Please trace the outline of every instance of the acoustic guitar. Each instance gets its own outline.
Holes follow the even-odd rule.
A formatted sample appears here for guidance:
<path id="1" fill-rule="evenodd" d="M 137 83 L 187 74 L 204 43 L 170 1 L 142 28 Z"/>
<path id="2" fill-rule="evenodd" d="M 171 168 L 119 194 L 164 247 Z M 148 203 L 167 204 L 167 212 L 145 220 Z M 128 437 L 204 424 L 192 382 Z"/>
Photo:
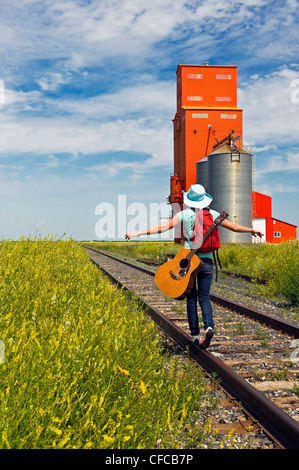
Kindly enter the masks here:
<path id="1" fill-rule="evenodd" d="M 203 260 L 197 256 L 194 256 L 199 248 L 193 249 L 181 248 L 173 259 L 165 263 L 157 269 L 155 276 L 155 281 L 160 290 L 169 297 L 176 299 L 183 299 L 187 297 L 191 290 L 197 273 L 201 270 L 204 264 Z M 226 212 L 222 212 L 215 220 L 203 236 L 203 241 L 207 238 L 217 225 L 218 225 L 229 216 Z"/>

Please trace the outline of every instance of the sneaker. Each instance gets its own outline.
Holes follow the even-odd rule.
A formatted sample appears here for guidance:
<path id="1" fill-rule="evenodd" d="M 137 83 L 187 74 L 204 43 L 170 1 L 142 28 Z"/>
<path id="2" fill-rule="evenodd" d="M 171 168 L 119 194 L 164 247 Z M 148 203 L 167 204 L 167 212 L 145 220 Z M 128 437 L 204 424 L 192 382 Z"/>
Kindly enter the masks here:
<path id="1" fill-rule="evenodd" d="M 210 327 L 208 327 L 204 332 L 203 340 L 201 341 L 200 346 L 203 349 L 207 349 L 205 348 L 209 347 L 211 341 L 214 334 L 213 329 Z"/>
<path id="2" fill-rule="evenodd" d="M 195 345 L 199 346 L 200 342 L 199 344 L 199 336 L 192 336 L 193 341 L 194 345 Z"/>

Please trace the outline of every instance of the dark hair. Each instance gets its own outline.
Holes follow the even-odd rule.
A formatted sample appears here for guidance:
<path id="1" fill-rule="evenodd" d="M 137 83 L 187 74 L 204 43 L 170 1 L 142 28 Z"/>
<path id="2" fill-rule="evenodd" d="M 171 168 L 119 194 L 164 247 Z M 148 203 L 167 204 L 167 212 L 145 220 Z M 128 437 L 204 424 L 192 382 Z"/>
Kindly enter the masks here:
<path id="1" fill-rule="evenodd" d="M 198 209 L 199 208 L 190 207 L 190 209 L 194 211 L 196 214 L 196 212 Z M 206 207 L 201 210 L 205 210 L 209 211 L 210 210 L 209 207 Z"/>

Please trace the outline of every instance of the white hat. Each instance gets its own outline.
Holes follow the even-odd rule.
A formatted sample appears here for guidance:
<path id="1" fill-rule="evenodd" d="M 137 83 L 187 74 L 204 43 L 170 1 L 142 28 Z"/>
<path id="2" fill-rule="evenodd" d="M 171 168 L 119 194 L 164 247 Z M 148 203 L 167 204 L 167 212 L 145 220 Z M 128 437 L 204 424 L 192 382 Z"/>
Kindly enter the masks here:
<path id="1" fill-rule="evenodd" d="M 184 202 L 187 206 L 202 209 L 206 207 L 211 203 L 213 199 L 210 195 L 205 192 L 205 188 L 201 185 L 197 184 L 193 185 L 191 185 L 187 193 L 183 191 L 183 196 Z"/>

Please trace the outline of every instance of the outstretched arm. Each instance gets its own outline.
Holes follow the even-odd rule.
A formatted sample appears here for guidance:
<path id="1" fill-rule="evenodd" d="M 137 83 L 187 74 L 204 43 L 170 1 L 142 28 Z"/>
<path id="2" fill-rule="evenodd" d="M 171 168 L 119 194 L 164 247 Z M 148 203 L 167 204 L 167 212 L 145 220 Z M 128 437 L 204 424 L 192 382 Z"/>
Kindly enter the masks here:
<path id="1" fill-rule="evenodd" d="M 257 236 L 262 237 L 262 232 L 255 230 L 252 228 L 247 227 L 237 224 L 231 222 L 227 220 L 224 220 L 220 225 L 232 231 L 237 232 L 249 232 L 255 237 Z"/>
<path id="2" fill-rule="evenodd" d="M 125 238 L 128 240 L 133 237 L 138 237 L 141 235 L 147 235 L 161 233 L 165 232 L 172 229 L 173 228 L 181 222 L 179 216 L 175 215 L 173 218 L 163 224 L 159 225 L 139 231 L 126 233 Z"/>

